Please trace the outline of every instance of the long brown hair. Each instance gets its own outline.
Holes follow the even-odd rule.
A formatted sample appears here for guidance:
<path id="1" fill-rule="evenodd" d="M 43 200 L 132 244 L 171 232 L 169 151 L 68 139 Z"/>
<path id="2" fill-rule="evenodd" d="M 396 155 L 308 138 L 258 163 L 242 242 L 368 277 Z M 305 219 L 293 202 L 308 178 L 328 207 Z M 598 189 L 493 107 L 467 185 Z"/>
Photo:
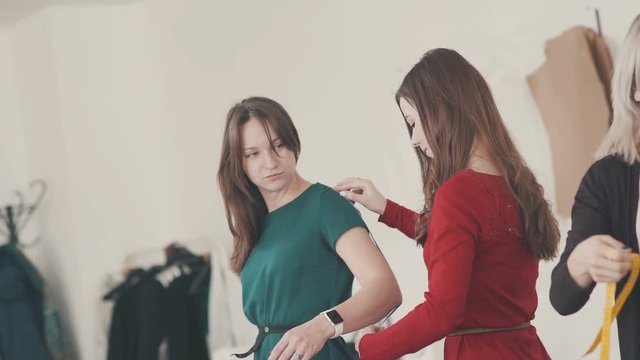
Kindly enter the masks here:
<path id="1" fill-rule="evenodd" d="M 487 146 L 490 158 L 505 176 L 508 189 L 515 199 L 524 230 L 523 237 L 527 248 L 539 259 L 549 260 L 556 256 L 560 236 L 556 220 L 544 195 L 544 191 L 516 148 L 502 120 L 489 87 L 479 72 L 457 52 L 449 49 L 433 49 L 425 54 L 405 77 L 396 95 L 397 103 L 403 97 L 415 107 L 420 117 L 427 141 L 433 152 L 433 159 L 416 149 L 420 162 L 423 182 L 424 206 L 420 214 L 416 229 L 418 243 L 424 245 L 434 197 L 438 188 L 451 177 L 468 166 L 469 158 L 475 141 Z"/>
<path id="2" fill-rule="evenodd" d="M 232 271 L 239 273 L 242 269 L 250 253 L 256 245 L 261 232 L 267 212 L 266 204 L 256 185 L 252 183 L 246 174 L 243 167 L 243 146 L 241 142 L 242 126 L 253 118 L 260 120 L 270 141 L 273 153 L 278 153 L 273 142 L 274 135 L 279 138 L 283 145 L 295 154 L 296 161 L 300 155 L 301 145 L 297 131 L 290 117 L 284 108 L 278 103 L 270 99 L 262 97 L 252 97 L 243 100 L 231 108 L 227 114 L 220 161 L 217 176 L 219 187 L 223 197 L 228 225 L 234 240 L 234 247 L 231 262 Z M 270 133 L 268 125 L 272 128 L 275 134 Z"/>

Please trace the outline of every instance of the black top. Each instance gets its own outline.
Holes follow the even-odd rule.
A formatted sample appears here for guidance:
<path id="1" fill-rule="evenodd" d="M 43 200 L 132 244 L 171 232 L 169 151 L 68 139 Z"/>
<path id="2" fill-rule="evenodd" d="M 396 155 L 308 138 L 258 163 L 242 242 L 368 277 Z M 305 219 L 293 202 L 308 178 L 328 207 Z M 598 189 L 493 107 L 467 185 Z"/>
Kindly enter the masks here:
<path id="1" fill-rule="evenodd" d="M 550 297 L 553 306 L 561 315 L 569 315 L 581 309 L 588 300 L 595 286 L 595 283 L 586 288 L 579 287 L 568 272 L 567 259 L 577 244 L 593 235 L 600 234 L 609 235 L 630 247 L 634 252 L 638 252 L 638 242 L 636 232 L 636 217 L 638 205 L 640 163 L 629 165 L 619 156 L 607 156 L 593 164 L 584 176 L 577 192 L 572 210 L 572 225 L 567 237 L 566 246 L 559 262 L 553 270 Z M 640 359 L 640 287 L 637 283 L 617 319 L 621 360 Z M 618 293 L 627 279 L 627 276 L 620 281 L 617 291 Z"/>

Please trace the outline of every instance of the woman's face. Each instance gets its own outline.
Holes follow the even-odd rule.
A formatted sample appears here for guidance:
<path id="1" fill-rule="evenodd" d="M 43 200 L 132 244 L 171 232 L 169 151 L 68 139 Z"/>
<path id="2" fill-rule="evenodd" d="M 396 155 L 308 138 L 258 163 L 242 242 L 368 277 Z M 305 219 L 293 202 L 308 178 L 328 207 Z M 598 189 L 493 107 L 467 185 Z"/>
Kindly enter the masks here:
<path id="1" fill-rule="evenodd" d="M 412 128 L 410 141 L 412 146 L 419 149 L 422 153 L 431 158 L 433 158 L 433 153 L 427 141 L 418 112 L 412 104 L 404 98 L 400 98 L 399 105 L 405 120 L 411 129 Z"/>
<path id="2" fill-rule="evenodd" d="M 291 183 L 296 173 L 296 161 L 295 154 L 285 146 L 277 136 L 271 125 L 267 122 L 269 133 L 273 135 L 270 142 L 261 120 L 252 117 L 248 122 L 243 125 L 241 129 L 241 138 L 243 158 L 243 168 L 246 174 L 252 183 L 256 185 L 262 194 L 273 192 L 279 192 L 287 188 Z"/>

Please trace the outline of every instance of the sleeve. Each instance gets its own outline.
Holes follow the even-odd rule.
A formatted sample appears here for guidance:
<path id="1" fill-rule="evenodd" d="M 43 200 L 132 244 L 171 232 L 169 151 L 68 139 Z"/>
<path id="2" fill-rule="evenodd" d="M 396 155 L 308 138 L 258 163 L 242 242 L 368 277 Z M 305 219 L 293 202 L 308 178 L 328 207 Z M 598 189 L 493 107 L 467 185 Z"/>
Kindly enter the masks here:
<path id="1" fill-rule="evenodd" d="M 330 188 L 326 188 L 321 195 L 321 202 L 319 218 L 320 220 L 320 228 L 323 238 L 334 251 L 337 241 L 344 232 L 356 227 L 362 227 L 369 231 L 365 223 L 356 209 L 349 201 Z"/>
<path id="2" fill-rule="evenodd" d="M 443 338 L 455 330 L 463 321 L 467 295 L 475 254 L 475 243 L 481 228 L 476 213 L 468 204 L 479 204 L 480 194 L 477 186 L 456 183 L 449 186 L 443 185 L 436 195 L 430 221 L 429 238 L 425 246 L 425 260 L 428 266 L 429 289 L 425 294 L 425 301 L 417 306 L 398 322 L 381 332 L 364 336 L 359 347 L 362 360 L 396 359 L 406 354 L 413 353 Z M 476 199 L 468 197 L 471 191 L 475 193 Z"/>
<path id="3" fill-rule="evenodd" d="M 578 244 L 594 234 L 610 234 L 610 225 L 606 216 L 609 212 L 604 196 L 606 190 L 600 178 L 602 170 L 601 163 L 598 162 L 591 166 L 583 178 L 576 195 L 572 209 L 572 218 L 571 229 L 568 233 L 565 248 L 558 263 L 553 270 L 551 278 L 550 299 L 552 305 L 561 315 L 568 315 L 576 312 L 581 309 L 588 300 L 596 283 L 586 288 L 579 287 L 569 273 L 567 261 L 571 253 Z"/>
<path id="4" fill-rule="evenodd" d="M 378 221 L 383 223 L 389 227 L 397 229 L 410 238 L 415 239 L 416 235 L 416 226 L 418 218 L 418 214 L 414 211 L 406 208 L 388 199 L 384 211 L 379 217 Z"/>

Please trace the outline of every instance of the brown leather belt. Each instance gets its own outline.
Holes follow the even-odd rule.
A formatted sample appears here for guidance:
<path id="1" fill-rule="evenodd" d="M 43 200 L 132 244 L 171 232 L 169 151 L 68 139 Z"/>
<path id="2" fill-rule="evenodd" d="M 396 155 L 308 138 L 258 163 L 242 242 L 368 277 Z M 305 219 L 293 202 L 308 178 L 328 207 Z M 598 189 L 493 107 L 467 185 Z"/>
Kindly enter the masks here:
<path id="1" fill-rule="evenodd" d="M 526 328 L 530 326 L 530 320 L 521 324 L 512 327 L 500 328 L 477 328 L 463 329 L 459 329 L 450 334 L 449 336 L 456 336 L 469 335 L 486 333 L 510 331 L 522 329 Z"/>

